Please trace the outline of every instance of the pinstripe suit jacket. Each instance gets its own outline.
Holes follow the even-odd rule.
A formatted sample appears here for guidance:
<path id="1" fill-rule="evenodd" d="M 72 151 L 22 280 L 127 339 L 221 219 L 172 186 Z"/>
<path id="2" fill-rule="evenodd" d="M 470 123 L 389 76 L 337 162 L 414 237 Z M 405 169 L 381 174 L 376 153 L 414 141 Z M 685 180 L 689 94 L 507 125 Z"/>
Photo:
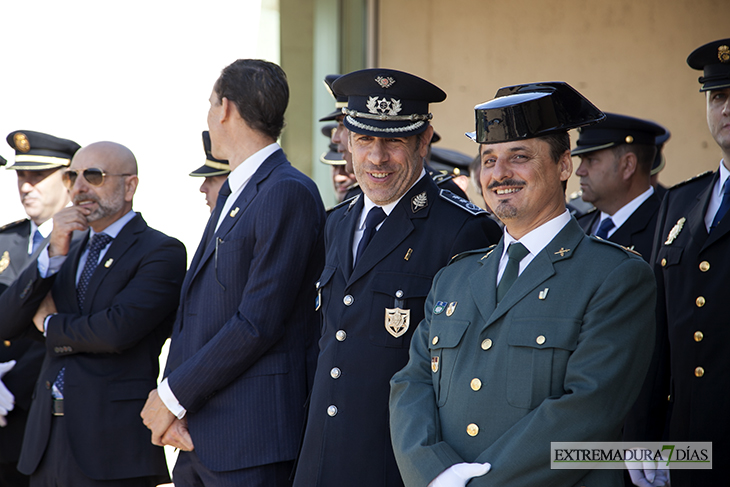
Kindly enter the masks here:
<path id="1" fill-rule="evenodd" d="M 210 241 L 201 241 L 184 281 L 168 362 L 168 385 L 187 412 L 188 425 L 198 459 L 212 471 L 228 471 L 295 459 L 304 420 L 304 404 L 311 384 L 316 356 L 316 338 L 318 331 L 318 316 L 315 310 L 315 283 L 324 263 L 323 235 L 325 211 L 315 183 L 290 165 L 282 151 L 278 150 L 264 161 L 243 190 Z"/>

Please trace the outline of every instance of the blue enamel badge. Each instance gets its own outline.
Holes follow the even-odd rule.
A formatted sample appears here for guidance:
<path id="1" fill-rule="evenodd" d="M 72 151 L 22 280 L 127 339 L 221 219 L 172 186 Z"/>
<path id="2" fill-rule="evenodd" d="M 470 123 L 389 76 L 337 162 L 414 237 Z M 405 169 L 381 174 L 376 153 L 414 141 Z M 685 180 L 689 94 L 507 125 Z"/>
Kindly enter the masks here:
<path id="1" fill-rule="evenodd" d="M 438 301 L 434 307 L 433 312 L 433 313 L 437 315 L 442 313 L 445 309 L 448 304 L 447 302 L 439 301 Z"/>

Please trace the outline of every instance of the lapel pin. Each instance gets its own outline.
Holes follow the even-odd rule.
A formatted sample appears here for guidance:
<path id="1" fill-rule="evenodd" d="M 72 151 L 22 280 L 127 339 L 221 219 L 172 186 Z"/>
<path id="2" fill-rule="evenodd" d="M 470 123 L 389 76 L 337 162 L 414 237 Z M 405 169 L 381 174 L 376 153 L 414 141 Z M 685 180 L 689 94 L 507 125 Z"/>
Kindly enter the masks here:
<path id="1" fill-rule="evenodd" d="M 235 217 L 237 214 L 239 210 L 239 207 L 237 207 L 230 212 L 230 217 Z"/>
<path id="2" fill-rule="evenodd" d="M 457 302 L 450 302 L 446 310 L 446 314 L 447 316 L 451 316 L 454 312 L 457 305 Z"/>
<path id="3" fill-rule="evenodd" d="M 410 258 L 412 254 L 413 250 L 412 248 L 409 248 L 404 257 L 404 260 L 408 261 Z"/>
<path id="4" fill-rule="evenodd" d="M 677 237 L 683 228 L 686 221 L 686 217 L 681 217 L 670 231 L 666 240 L 664 243 L 666 245 L 671 245 Z"/>
<path id="5" fill-rule="evenodd" d="M 554 254 L 557 255 L 559 254 L 562 258 L 568 251 L 569 253 L 571 249 L 564 249 L 562 246 L 561 249 L 555 252 Z"/>
<path id="6" fill-rule="evenodd" d="M 439 357 L 437 356 L 435 356 L 431 358 L 431 368 L 433 373 L 437 373 L 438 372 L 439 364 Z"/>
<path id="7" fill-rule="evenodd" d="M 540 300 L 545 300 L 547 296 L 549 289 L 550 288 L 545 288 L 544 290 L 540 291 L 539 296 L 538 296 Z"/>
<path id="8" fill-rule="evenodd" d="M 105 268 L 109 268 L 112 264 L 114 260 L 113 258 L 109 258 L 109 259 L 105 261 L 104 266 Z"/>
<path id="9" fill-rule="evenodd" d="M 433 313 L 437 315 L 442 313 L 445 309 L 448 304 L 447 302 L 439 301 L 438 301 L 434 307 L 433 312 Z"/>

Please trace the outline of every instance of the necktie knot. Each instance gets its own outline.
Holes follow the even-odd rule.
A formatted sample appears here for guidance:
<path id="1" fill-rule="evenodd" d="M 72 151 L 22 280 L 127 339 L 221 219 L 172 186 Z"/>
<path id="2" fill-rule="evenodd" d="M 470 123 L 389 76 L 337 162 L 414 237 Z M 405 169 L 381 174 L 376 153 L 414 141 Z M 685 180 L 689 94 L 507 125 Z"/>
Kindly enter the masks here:
<path id="1" fill-rule="evenodd" d="M 231 194 L 231 190 L 230 186 L 229 181 L 230 180 L 226 179 L 219 190 L 218 194 L 220 199 L 220 197 L 222 197 L 226 198 Z"/>
<path id="2" fill-rule="evenodd" d="M 518 242 L 514 242 L 516 243 L 512 243 L 508 249 L 508 255 L 510 260 L 516 259 L 518 263 L 529 253 L 528 249 L 522 244 Z"/>
<path id="3" fill-rule="evenodd" d="M 365 223 L 366 229 L 375 228 L 385 219 L 386 215 L 383 209 L 379 206 L 375 206 L 368 212 Z"/>
<path id="4" fill-rule="evenodd" d="M 103 233 L 96 233 L 90 240 L 88 245 L 89 249 L 89 253 L 94 252 L 98 252 L 105 247 L 108 243 L 112 241 L 112 237 L 107 234 Z"/>
<path id="5" fill-rule="evenodd" d="M 615 227 L 613 220 L 609 217 L 601 222 L 598 229 L 594 235 L 600 238 L 606 239 L 609 231 Z"/>
<path id="6" fill-rule="evenodd" d="M 43 235 L 40 233 L 39 229 L 36 229 L 32 237 L 32 245 L 31 254 L 35 252 L 40 245 L 44 239 Z"/>

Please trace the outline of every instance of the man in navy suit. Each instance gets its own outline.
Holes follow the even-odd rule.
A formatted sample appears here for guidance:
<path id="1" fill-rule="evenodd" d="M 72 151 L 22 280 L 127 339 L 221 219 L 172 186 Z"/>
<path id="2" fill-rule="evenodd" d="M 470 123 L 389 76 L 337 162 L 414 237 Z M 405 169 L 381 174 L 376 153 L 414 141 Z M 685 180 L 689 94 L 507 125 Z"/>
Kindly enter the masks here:
<path id="1" fill-rule="evenodd" d="M 387 408 L 390 377 L 407 363 L 410 339 L 423 316 L 424 302 L 435 273 L 459 252 L 497 242 L 501 234 L 498 226 L 482 209 L 447 190 L 440 189 L 422 166 L 433 134 L 428 104 L 443 101 L 447 95 L 434 84 L 411 74 L 388 69 L 367 69 L 344 75 L 334 82 L 334 91 L 347 97 L 347 106 L 343 110 L 343 122 L 355 173 L 363 194 L 336 207 L 328 216 L 326 232 L 326 264 L 317 285 L 323 320 L 323 334 L 303 446 L 297 465 L 295 485 L 303 487 L 324 486 L 402 486 L 391 447 Z"/>
<path id="2" fill-rule="evenodd" d="M 30 486 L 81 486 L 150 487 L 169 479 L 162 449 L 149 444 L 147 432 L 137 416 L 149 389 L 157 382 L 159 350 L 170 332 L 185 270 L 185 249 L 180 242 L 148 227 L 143 218 L 132 210 L 132 200 L 138 184 L 136 159 L 128 148 L 111 142 L 98 142 L 79 150 L 62 176 L 74 205 L 56 212 L 48 246 L 0 297 L 0 339 L 10 339 L 26 334 L 45 342 L 45 357 L 35 389 L 17 469 L 31 476 Z M 71 241 L 75 231 L 88 232 L 87 237 Z"/>
<path id="3" fill-rule="evenodd" d="M 580 157 L 580 164 L 575 173 L 580 179 L 583 200 L 593 204 L 596 208 L 577 218 L 578 222 L 587 234 L 594 235 L 622 245 L 641 254 L 647 262 L 650 258 L 660 201 L 651 183 L 651 171 L 657 150 L 656 139 L 666 134 L 666 130 L 654 122 L 618 114 L 606 113 L 606 119 L 595 125 L 582 128 L 575 147 L 570 155 Z"/>
<path id="4" fill-rule="evenodd" d="M 218 201 L 184 281 L 164 382 L 152 392 L 141 414 L 155 444 L 168 444 L 182 448 L 172 475 L 177 486 L 273 486 L 288 485 L 304 421 L 304 406 L 312 381 L 319 324 L 315 308 L 315 283 L 324 261 L 323 233 L 326 214 L 318 191 L 312 180 L 293 168 L 276 142 L 283 126 L 289 93 L 285 73 L 275 64 L 258 60 L 238 60 L 223 70 L 211 93 L 208 123 L 214 157 L 230 162 L 231 174 L 219 193 Z"/>

